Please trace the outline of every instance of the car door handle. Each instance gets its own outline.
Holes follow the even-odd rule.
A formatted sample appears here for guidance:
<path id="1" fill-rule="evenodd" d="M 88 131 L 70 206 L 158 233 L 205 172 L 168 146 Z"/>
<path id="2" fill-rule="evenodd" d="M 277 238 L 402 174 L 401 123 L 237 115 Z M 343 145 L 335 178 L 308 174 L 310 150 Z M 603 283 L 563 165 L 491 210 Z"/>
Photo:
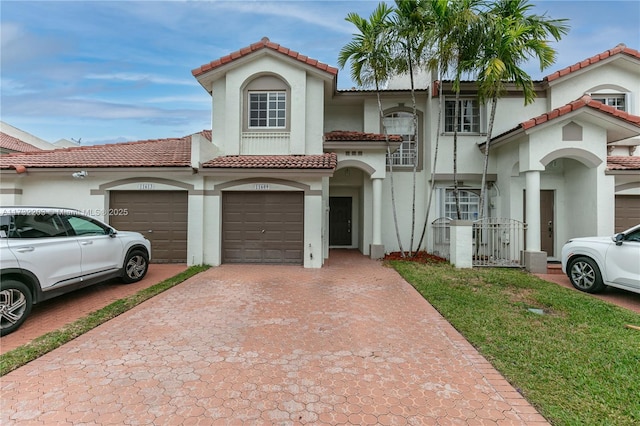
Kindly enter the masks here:
<path id="1" fill-rule="evenodd" d="M 81 245 L 92 245 L 93 243 L 93 241 L 85 241 L 81 242 Z"/>
<path id="2" fill-rule="evenodd" d="M 35 248 L 33 247 L 23 247 L 16 249 L 16 251 L 22 253 L 31 252 L 35 250 Z"/>

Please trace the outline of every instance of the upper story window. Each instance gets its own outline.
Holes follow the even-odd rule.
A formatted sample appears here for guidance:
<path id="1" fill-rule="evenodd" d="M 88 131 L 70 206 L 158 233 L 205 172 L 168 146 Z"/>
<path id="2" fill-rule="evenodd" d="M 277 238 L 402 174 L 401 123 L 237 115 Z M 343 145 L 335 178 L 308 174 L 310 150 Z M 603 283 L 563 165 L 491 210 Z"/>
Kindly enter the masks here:
<path id="1" fill-rule="evenodd" d="M 292 99 L 291 88 L 287 82 L 279 76 L 274 74 L 259 74 L 247 80 L 241 91 L 242 103 L 242 132 L 255 133 L 271 132 L 278 133 L 290 131 L 291 123 L 291 113 Z"/>
<path id="2" fill-rule="evenodd" d="M 445 100 L 444 132 L 454 132 L 457 124 L 457 131 L 461 133 L 480 133 L 481 129 L 480 120 L 481 118 L 479 102 L 475 99 L 462 99 L 458 100 L 459 107 L 458 112 L 457 123 L 455 123 L 455 110 L 456 100 Z"/>
<path id="3" fill-rule="evenodd" d="M 395 166 L 412 166 L 417 163 L 418 155 L 418 142 L 415 132 L 410 134 L 400 134 L 403 138 L 403 142 L 398 149 L 398 150 L 391 154 L 391 157 L 387 156 L 387 164 L 391 164 Z M 400 111 L 385 115 L 385 118 L 397 118 L 405 120 L 410 123 L 413 121 L 413 114 L 406 112 Z"/>
<path id="4" fill-rule="evenodd" d="M 594 100 L 613 107 L 621 111 L 627 111 L 626 107 L 625 96 L 624 94 L 594 94 L 590 97 Z"/>
<path id="5" fill-rule="evenodd" d="M 287 97 L 284 91 L 263 92 L 251 91 L 249 94 L 249 119 L 248 128 L 286 128 L 286 101 Z"/>

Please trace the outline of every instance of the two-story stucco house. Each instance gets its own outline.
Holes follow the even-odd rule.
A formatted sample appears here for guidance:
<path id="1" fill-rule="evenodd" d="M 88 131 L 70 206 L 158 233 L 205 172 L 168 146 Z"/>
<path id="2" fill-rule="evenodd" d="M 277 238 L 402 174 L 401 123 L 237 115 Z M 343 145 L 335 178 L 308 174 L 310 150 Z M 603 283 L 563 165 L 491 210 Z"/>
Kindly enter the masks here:
<path id="1" fill-rule="evenodd" d="M 211 96 L 212 129 L 186 137 L 8 155 L 0 158 L 2 204 L 66 206 L 77 208 L 105 220 L 116 227 L 141 231 L 151 238 L 155 261 L 203 263 L 288 263 L 321 268 L 332 247 L 356 249 L 375 258 L 398 249 L 391 202 L 392 177 L 399 230 L 405 249 L 410 239 L 415 161 L 416 233 L 436 218 L 454 216 L 452 131 L 458 127 L 458 173 L 462 219 L 473 220 L 483 216 L 514 218 L 527 223 L 525 252 L 534 258 L 557 259 L 563 242 L 574 236 L 604 234 L 640 222 L 640 149 L 640 53 L 622 45 L 554 73 L 536 83 L 537 100 L 525 108 L 520 90 L 512 89 L 499 101 L 490 152 L 486 211 L 477 212 L 489 107 L 478 103 L 473 82 L 462 85 L 459 122 L 453 122 L 454 99 L 450 83 L 423 78 L 416 95 L 418 113 L 416 137 L 385 125 L 390 136 L 387 144 L 374 90 L 337 90 L 337 69 L 265 39 L 193 70 L 193 76 Z M 398 122 L 413 113 L 410 89 L 399 80 L 390 83 L 381 95 L 385 118 Z M 425 218 L 427 195 L 433 178 L 435 191 L 429 218 Z M 440 127 L 438 89 L 441 83 L 446 97 Z M 71 176 L 78 171 L 88 172 L 82 180 Z M 434 248 L 428 229 L 427 250 Z M 434 168 L 436 140 L 439 154 Z"/>

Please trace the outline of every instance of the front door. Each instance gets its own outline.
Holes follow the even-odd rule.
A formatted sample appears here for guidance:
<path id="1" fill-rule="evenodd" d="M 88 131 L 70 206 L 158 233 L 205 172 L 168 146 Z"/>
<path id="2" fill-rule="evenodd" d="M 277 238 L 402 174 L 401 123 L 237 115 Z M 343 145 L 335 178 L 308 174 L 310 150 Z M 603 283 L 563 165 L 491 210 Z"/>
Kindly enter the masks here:
<path id="1" fill-rule="evenodd" d="M 329 202 L 330 211 L 329 214 L 329 244 L 333 246 L 348 246 L 352 245 L 352 235 L 351 231 L 352 219 L 352 197 L 330 197 Z"/>
<path id="2" fill-rule="evenodd" d="M 554 231 L 555 227 L 554 218 L 554 190 L 540 190 L 540 215 L 541 225 L 540 223 L 541 231 L 541 250 L 547 253 L 548 257 L 554 257 Z"/>
<path id="3" fill-rule="evenodd" d="M 540 190 L 540 233 L 541 251 L 546 252 L 548 257 L 554 257 L 554 233 L 555 228 L 554 215 L 554 200 L 555 190 Z M 524 205 L 523 209 L 524 213 L 524 220 L 526 223 L 526 189 L 523 197 L 524 201 Z M 526 245 L 526 236 L 525 238 L 525 247 Z"/>

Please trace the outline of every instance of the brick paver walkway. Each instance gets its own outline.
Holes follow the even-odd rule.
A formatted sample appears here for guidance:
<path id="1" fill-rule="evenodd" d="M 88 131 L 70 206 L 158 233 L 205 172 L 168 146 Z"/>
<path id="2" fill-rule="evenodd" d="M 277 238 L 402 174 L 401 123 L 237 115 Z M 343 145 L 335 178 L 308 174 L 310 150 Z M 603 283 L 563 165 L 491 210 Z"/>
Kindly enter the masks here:
<path id="1" fill-rule="evenodd" d="M 1 378 L 1 424 L 284 424 L 461 424 L 538 425 L 548 423 L 517 393 L 491 365 L 405 281 L 395 271 L 356 253 L 334 252 L 327 266 L 317 271 L 289 266 L 226 265 L 206 271 L 148 301 L 54 351 Z"/>
<path id="2" fill-rule="evenodd" d="M 183 264 L 151 264 L 145 277 L 137 283 L 129 284 L 124 284 L 115 280 L 107 283 L 98 284 L 45 301 L 33 306 L 32 312 L 20 328 L 11 334 L 0 338 L 0 352 L 5 353 L 27 343 L 36 338 L 72 322 L 106 306 L 115 301 L 134 294 L 142 290 L 174 276 L 188 268 Z"/>

